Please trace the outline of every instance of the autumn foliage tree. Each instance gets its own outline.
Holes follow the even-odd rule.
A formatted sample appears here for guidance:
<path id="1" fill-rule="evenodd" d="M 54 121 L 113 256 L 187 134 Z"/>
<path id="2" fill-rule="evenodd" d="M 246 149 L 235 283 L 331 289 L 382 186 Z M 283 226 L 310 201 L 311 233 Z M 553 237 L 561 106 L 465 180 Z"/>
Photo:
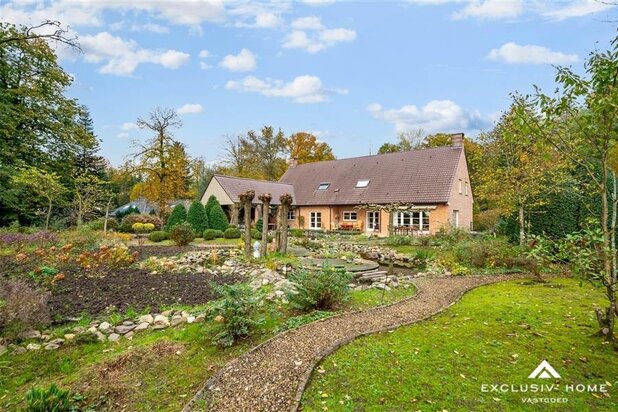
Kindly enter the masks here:
<path id="1" fill-rule="evenodd" d="M 304 132 L 298 132 L 291 135 L 287 140 L 287 147 L 291 158 L 295 158 L 299 164 L 321 161 L 331 160 L 335 159 L 332 149 L 327 143 L 318 141 L 315 135 Z"/>

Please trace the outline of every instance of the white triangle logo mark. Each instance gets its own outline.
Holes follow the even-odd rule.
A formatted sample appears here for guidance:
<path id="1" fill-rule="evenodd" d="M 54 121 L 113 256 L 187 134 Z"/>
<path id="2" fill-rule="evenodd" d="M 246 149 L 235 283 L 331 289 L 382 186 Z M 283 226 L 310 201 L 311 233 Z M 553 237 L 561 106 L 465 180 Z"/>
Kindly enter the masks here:
<path id="1" fill-rule="evenodd" d="M 548 378 L 560 379 L 561 377 L 556 371 L 549 363 L 547 360 L 543 360 L 537 367 L 528 377 L 532 379 L 537 378 L 547 379 Z"/>

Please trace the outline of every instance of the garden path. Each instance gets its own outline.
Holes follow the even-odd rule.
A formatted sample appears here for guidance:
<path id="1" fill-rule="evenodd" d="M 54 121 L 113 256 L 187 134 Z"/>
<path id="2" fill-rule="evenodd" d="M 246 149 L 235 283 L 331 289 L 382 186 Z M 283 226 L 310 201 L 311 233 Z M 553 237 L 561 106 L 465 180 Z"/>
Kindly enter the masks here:
<path id="1" fill-rule="evenodd" d="M 477 286 L 517 278 L 511 275 L 497 276 L 480 276 L 425 278 L 415 280 L 418 294 L 391 305 L 348 313 L 318 321 L 278 335 L 243 355 L 231 361 L 207 381 L 204 387 L 185 408 L 183 412 L 192 410 L 196 400 L 201 399 L 207 401 L 209 411 L 296 411 L 303 391 L 314 368 L 319 361 L 339 347 L 357 337 L 406 325 L 428 318 L 453 304 L 467 291 Z"/>

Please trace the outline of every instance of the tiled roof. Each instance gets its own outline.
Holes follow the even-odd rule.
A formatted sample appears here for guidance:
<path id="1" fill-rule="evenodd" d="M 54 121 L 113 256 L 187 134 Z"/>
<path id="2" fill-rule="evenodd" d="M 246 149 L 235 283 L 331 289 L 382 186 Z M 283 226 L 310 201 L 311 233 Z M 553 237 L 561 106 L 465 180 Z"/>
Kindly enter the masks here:
<path id="1" fill-rule="evenodd" d="M 384 204 L 399 202 L 418 204 L 448 203 L 454 178 L 460 158 L 463 152 L 463 147 L 439 147 L 410 151 L 302 164 L 288 169 L 279 182 L 294 185 L 296 205 L 345 205 L 371 203 Z M 357 181 L 369 179 L 369 184 L 363 188 L 357 188 Z M 327 190 L 318 190 L 320 183 L 329 183 Z"/>
<path id="2" fill-rule="evenodd" d="M 270 193 L 272 197 L 271 204 L 276 205 L 280 204 L 279 198 L 283 194 L 291 194 L 295 200 L 294 188 L 292 185 L 285 183 L 260 180 L 219 175 L 212 177 L 217 180 L 233 202 L 239 202 L 239 194 L 252 189 L 255 193 L 254 204 L 262 204 L 258 197 L 260 194 Z"/>

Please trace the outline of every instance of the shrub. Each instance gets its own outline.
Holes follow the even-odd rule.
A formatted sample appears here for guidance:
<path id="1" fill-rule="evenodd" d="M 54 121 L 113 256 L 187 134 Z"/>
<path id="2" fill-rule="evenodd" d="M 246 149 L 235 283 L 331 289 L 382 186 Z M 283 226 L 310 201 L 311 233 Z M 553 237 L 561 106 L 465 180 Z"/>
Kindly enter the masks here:
<path id="1" fill-rule="evenodd" d="M 413 238 L 410 236 L 391 236 L 387 238 L 386 237 L 385 243 L 386 245 L 391 246 L 396 246 L 411 245 Z"/>
<path id="2" fill-rule="evenodd" d="M 35 387 L 30 390 L 26 395 L 26 405 L 25 412 L 67 412 L 77 410 L 74 401 L 70 395 L 69 391 L 61 390 L 54 383 L 47 389 L 43 389 Z"/>
<path id="3" fill-rule="evenodd" d="M 186 246 L 194 240 L 195 236 L 192 226 L 187 223 L 180 223 L 182 224 L 175 225 L 169 233 L 169 238 L 174 241 L 177 246 Z"/>
<path id="4" fill-rule="evenodd" d="M 164 231 L 154 231 L 149 234 L 148 239 L 153 242 L 160 242 L 168 239 L 168 233 Z"/>
<path id="5" fill-rule="evenodd" d="M 228 227 L 229 222 L 227 216 L 223 210 L 220 204 L 215 199 L 216 203 L 213 204 L 208 211 L 209 228 L 225 231 Z"/>
<path id="6" fill-rule="evenodd" d="M 218 199 L 213 195 L 211 195 L 208 199 L 206 204 L 204 207 L 205 210 L 208 215 L 210 214 L 210 211 L 214 205 L 219 204 Z"/>
<path id="7" fill-rule="evenodd" d="M 289 278 L 292 282 L 296 284 L 296 291 L 289 291 L 287 295 L 288 299 L 293 307 L 300 310 L 306 311 L 315 309 L 319 310 L 332 309 L 345 301 L 349 298 L 349 283 L 352 278 L 351 274 L 342 269 L 338 269 L 325 266 L 321 270 L 314 272 L 302 269 L 292 273 Z"/>
<path id="8" fill-rule="evenodd" d="M 256 240 L 261 240 L 262 236 L 262 232 L 257 229 L 251 229 L 251 237 Z"/>
<path id="9" fill-rule="evenodd" d="M 290 229 L 289 232 L 291 237 L 299 238 L 306 237 L 305 231 L 301 229 Z"/>
<path id="10" fill-rule="evenodd" d="M 9 280 L 0 284 L 0 328 L 4 328 L 11 327 L 17 330 L 23 328 L 32 328 L 49 324 L 50 320 L 49 311 L 47 303 L 50 296 L 49 292 L 33 289 L 24 282 L 17 280 Z"/>
<path id="11" fill-rule="evenodd" d="M 479 268 L 500 267 L 511 267 L 513 264 L 513 260 L 518 254 L 517 250 L 506 238 L 500 237 L 496 238 L 492 237 L 480 237 L 459 242 L 453 246 L 452 252 L 457 262 L 466 266 Z"/>
<path id="12" fill-rule="evenodd" d="M 133 231 L 132 228 L 133 224 L 138 223 L 144 224 L 149 223 L 153 224 L 156 229 L 162 229 L 163 224 L 162 220 L 158 217 L 154 215 L 144 214 L 132 214 L 127 216 L 123 219 L 118 231 L 129 233 Z"/>
<path id="13" fill-rule="evenodd" d="M 224 237 L 224 233 L 222 231 L 214 229 L 206 229 L 203 234 L 203 238 L 206 240 L 212 240 L 218 238 L 222 238 Z"/>
<path id="14" fill-rule="evenodd" d="M 135 233 L 140 233 L 144 232 L 144 224 L 139 222 L 138 223 L 134 223 L 132 226 L 132 231 Z"/>
<path id="15" fill-rule="evenodd" d="M 225 230 L 224 235 L 225 238 L 230 239 L 237 239 L 241 237 L 241 232 L 238 228 L 234 227 L 229 227 L 229 228 Z"/>
<path id="16" fill-rule="evenodd" d="M 245 337 L 250 335 L 256 327 L 260 325 L 263 321 L 262 319 L 257 319 L 257 312 L 260 301 L 259 297 L 248 285 L 239 284 L 235 285 L 222 285 L 216 287 L 217 293 L 221 295 L 221 299 L 216 302 L 212 312 L 217 323 L 216 333 L 213 340 L 216 345 L 223 346 L 231 346 L 239 338 Z"/>
<path id="17" fill-rule="evenodd" d="M 106 266 L 114 268 L 125 267 L 129 266 L 135 262 L 138 252 L 131 253 L 125 244 L 116 244 L 109 246 L 100 246 L 98 250 L 94 251 L 89 251 L 83 252 L 77 257 L 76 261 L 83 269 L 97 269 L 102 266 Z"/>
<path id="18" fill-rule="evenodd" d="M 105 220 L 104 218 L 100 218 L 89 222 L 85 225 L 90 229 L 100 231 L 104 229 Z M 119 225 L 117 220 L 113 216 L 109 216 L 107 223 L 107 230 L 114 230 L 112 231 L 118 230 Z"/>
<path id="19" fill-rule="evenodd" d="M 261 233 L 263 229 L 263 219 L 261 218 L 259 218 L 256 223 L 255 228 L 256 229 Z"/>
<path id="20" fill-rule="evenodd" d="M 169 233 L 173 227 L 180 224 L 186 222 L 187 214 L 185 206 L 181 203 L 175 206 L 167 221 L 166 229 Z"/>
<path id="21" fill-rule="evenodd" d="M 206 213 L 205 209 L 201 202 L 197 201 L 193 201 L 191 205 L 187 214 L 187 221 L 193 228 L 196 234 L 201 235 L 209 226 L 208 221 L 208 217 Z"/>

